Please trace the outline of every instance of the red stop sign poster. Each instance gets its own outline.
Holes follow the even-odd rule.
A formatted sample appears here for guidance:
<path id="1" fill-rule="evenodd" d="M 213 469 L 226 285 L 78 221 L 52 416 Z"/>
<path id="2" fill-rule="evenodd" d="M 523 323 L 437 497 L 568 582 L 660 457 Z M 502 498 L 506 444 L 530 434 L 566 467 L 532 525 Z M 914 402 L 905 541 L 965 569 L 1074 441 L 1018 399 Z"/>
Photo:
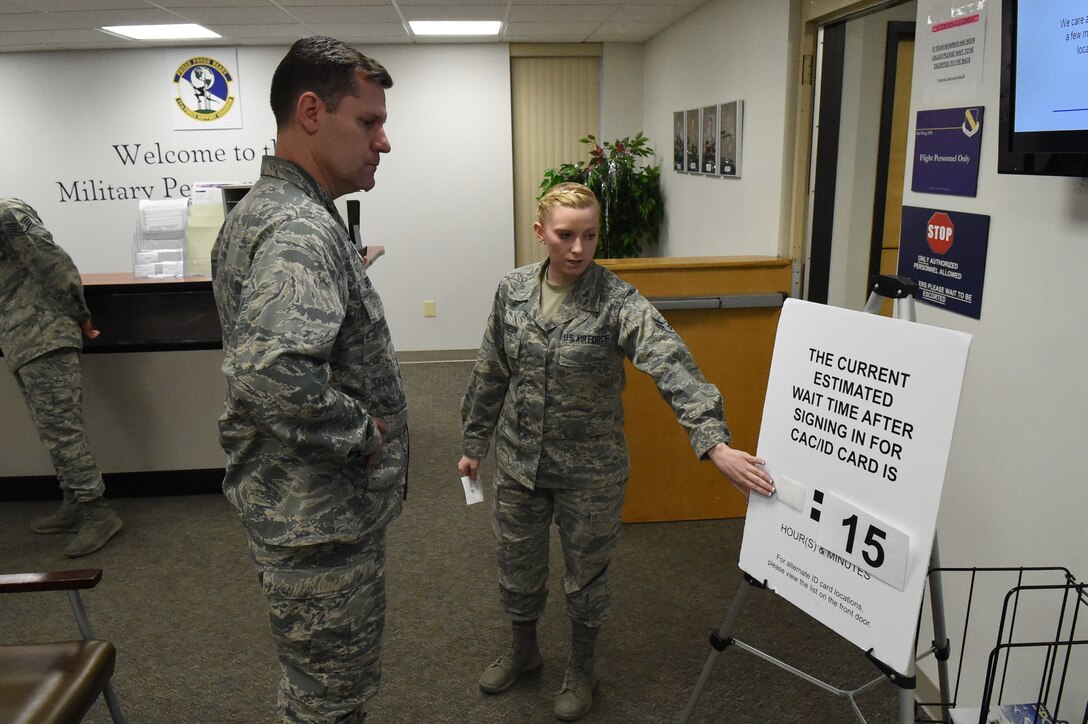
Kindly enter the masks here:
<path id="1" fill-rule="evenodd" d="M 930 218 L 927 225 L 926 241 L 932 252 L 938 254 L 944 254 L 953 246 L 954 226 L 948 214 L 944 212 L 936 212 Z"/>
<path id="2" fill-rule="evenodd" d="M 914 279 L 920 288 L 919 301 L 978 319 L 980 318 L 989 230 L 990 216 L 930 208 L 903 206 L 897 271 L 898 275 Z"/>

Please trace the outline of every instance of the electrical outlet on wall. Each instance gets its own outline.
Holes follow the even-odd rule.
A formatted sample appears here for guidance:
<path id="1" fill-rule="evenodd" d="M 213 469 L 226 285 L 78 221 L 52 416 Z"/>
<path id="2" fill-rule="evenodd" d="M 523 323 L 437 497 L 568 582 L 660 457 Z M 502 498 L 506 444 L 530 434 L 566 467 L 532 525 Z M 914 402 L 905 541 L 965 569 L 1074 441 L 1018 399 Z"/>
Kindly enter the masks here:
<path id="1" fill-rule="evenodd" d="M 437 313 L 435 300 L 423 300 L 423 317 L 436 317 Z"/>

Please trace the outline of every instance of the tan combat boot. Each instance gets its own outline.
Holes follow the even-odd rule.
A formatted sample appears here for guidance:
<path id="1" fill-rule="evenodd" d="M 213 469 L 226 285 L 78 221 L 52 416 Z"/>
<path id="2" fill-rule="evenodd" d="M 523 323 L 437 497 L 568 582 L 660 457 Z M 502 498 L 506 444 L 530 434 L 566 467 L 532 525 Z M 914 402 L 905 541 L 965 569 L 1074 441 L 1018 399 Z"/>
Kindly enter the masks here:
<path id="1" fill-rule="evenodd" d="M 76 502 L 73 493 L 67 489 L 63 493 L 63 500 L 61 506 L 53 513 L 33 519 L 28 526 L 34 533 L 41 534 L 75 533 L 79 531 L 83 521 L 83 510 Z"/>
<path id="2" fill-rule="evenodd" d="M 563 685 L 555 699 L 554 716 L 563 721 L 574 721 L 585 715 L 592 708 L 593 696 L 599 683 L 594 673 L 593 659 L 598 628 L 585 626 L 572 622 L 572 646 L 570 658 Z"/>
<path id="3" fill-rule="evenodd" d="M 83 509 L 83 521 L 77 535 L 64 550 L 65 555 L 71 558 L 81 557 L 90 554 L 99 550 L 115 535 L 121 530 L 123 524 L 119 517 L 114 513 L 103 498 L 99 497 L 89 502 L 76 504 Z"/>
<path id="4" fill-rule="evenodd" d="M 512 648 L 487 667 L 480 676 L 479 685 L 482 691 L 489 694 L 495 694 L 507 690 L 524 673 L 539 668 L 543 663 L 538 647 L 536 633 L 536 620 L 528 622 L 513 622 Z"/>

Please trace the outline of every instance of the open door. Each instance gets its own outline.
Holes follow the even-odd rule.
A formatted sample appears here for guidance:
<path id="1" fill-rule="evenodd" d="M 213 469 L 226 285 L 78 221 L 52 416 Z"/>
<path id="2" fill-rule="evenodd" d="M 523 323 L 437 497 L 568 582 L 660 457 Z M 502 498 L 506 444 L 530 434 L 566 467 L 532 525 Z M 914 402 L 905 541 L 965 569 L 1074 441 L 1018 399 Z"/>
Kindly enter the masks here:
<path id="1" fill-rule="evenodd" d="M 865 306 L 870 278 L 884 268 L 895 268 L 906 156 L 916 2 L 909 2 L 834 21 L 819 28 L 817 87 L 806 256 L 804 295 L 807 300 L 860 310 Z"/>
<path id="2" fill-rule="evenodd" d="M 884 100 L 882 106 L 876 189 L 874 201 L 869 277 L 881 274 L 896 274 L 904 181 L 906 168 L 907 137 L 909 122 L 915 31 L 914 22 L 889 22 L 885 67 Z M 880 313 L 885 316 L 892 316 L 892 300 L 886 300 Z"/>

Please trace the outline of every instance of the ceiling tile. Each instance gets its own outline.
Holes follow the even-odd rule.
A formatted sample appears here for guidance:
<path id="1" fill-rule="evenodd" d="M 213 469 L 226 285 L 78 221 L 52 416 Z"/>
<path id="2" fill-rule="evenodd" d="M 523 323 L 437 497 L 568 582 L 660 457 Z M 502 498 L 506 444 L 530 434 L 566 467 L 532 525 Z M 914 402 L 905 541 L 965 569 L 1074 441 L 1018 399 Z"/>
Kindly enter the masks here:
<path id="1" fill-rule="evenodd" d="M 366 23 L 362 24 L 345 23 L 336 25 L 318 24 L 310 24 L 306 26 L 311 32 L 336 38 L 350 43 L 365 42 L 408 42 L 410 39 L 402 24 L 398 23 Z"/>
<path id="2" fill-rule="evenodd" d="M 268 7 L 274 5 L 270 0 L 154 0 L 155 4 L 170 9 L 220 7 Z M 281 5 L 284 3 L 275 3 Z"/>
<path id="3" fill-rule="evenodd" d="M 99 42 L 103 36 L 110 37 L 100 31 L 92 29 L 61 29 L 57 30 L 35 30 L 20 32 L 0 32 L 0 46 L 10 45 L 43 44 L 62 44 L 68 42 Z"/>
<path id="4" fill-rule="evenodd" d="M 543 44 L 552 43 L 560 43 L 565 44 L 591 42 L 589 35 L 575 35 L 563 33 L 550 34 L 544 33 L 534 33 L 523 35 L 511 35 L 507 34 L 503 36 L 503 41 L 511 43 Z"/>
<path id="5" fill-rule="evenodd" d="M 93 12 L 65 12 L 12 14 L 4 16 L 3 31 L 63 30 L 70 29 L 84 29 L 89 30 L 106 25 L 119 25 L 169 23 L 181 22 L 178 16 L 162 10 L 135 9 Z"/>
<path id="6" fill-rule="evenodd" d="M 552 37 L 561 37 L 568 34 L 570 38 L 575 39 L 583 38 L 596 29 L 600 23 L 590 22 L 537 22 L 531 23 L 509 22 L 504 37 L 513 36 L 523 37 L 535 34 Z M 573 40 L 570 42 L 578 42 L 578 40 Z"/>
<path id="7" fill-rule="evenodd" d="M 628 5 L 623 7 L 611 20 L 619 22 L 657 22 L 672 23 L 692 12 L 693 8 L 680 5 L 656 5 Z"/>
<path id="8" fill-rule="evenodd" d="M 27 52 L 56 51 L 67 49 L 61 45 L 47 45 L 43 44 L 37 45 L 21 45 L 17 44 L 9 45 L 4 44 L 3 40 L 0 40 L 0 52 L 8 53 Z"/>
<path id="9" fill-rule="evenodd" d="M 496 20 L 503 21 L 506 17 L 506 8 L 495 6 L 467 5 L 451 5 L 445 6 L 426 5 L 422 6 L 408 6 L 400 8 L 406 20 Z"/>
<path id="10" fill-rule="evenodd" d="M 2 30 L 4 33 L 11 32 L 33 30 L 50 30 L 58 26 L 51 20 L 52 16 L 44 13 L 24 13 L 15 14 L 4 14 Z"/>
<path id="11" fill-rule="evenodd" d="M 152 46 L 142 43 L 137 43 L 120 38 L 115 38 L 109 39 L 110 35 L 104 34 L 102 35 L 108 39 L 104 41 L 86 42 L 66 42 L 58 49 L 69 50 L 126 50 L 148 48 Z M 43 50 L 43 48 L 39 48 L 36 50 Z"/>
<path id="12" fill-rule="evenodd" d="M 707 3 L 706 0 L 624 0 L 625 6 L 651 6 L 658 5 L 685 6 L 692 10 Z M 818 2 L 821 0 L 815 0 Z"/>
<path id="13" fill-rule="evenodd" d="M 103 0 L 0 0 L 0 51 L 79 49 L 94 47 L 163 47 L 174 43 L 151 43 L 120 40 L 94 30 L 105 25 L 197 22 L 222 32 L 229 42 L 247 44 L 288 42 L 305 34 L 324 33 L 356 43 L 388 43 L 573 42 L 598 41 L 643 42 L 708 0 Z M 499 19 L 508 22 L 500 39 L 460 38 L 423 39 L 410 37 L 403 25 L 405 19 Z M 222 38 L 197 45 L 223 45 Z"/>
<path id="14" fill-rule="evenodd" d="M 209 27 L 220 24 L 249 24 L 253 25 L 268 24 L 280 24 L 293 22 L 293 18 L 284 11 L 275 7 L 255 8 L 232 7 L 228 8 L 181 8 L 174 10 L 178 15 L 196 23 Z"/>
<path id="15" fill-rule="evenodd" d="M 237 41 L 247 41 L 254 40 L 275 41 L 289 40 L 290 42 L 310 34 L 306 26 L 295 23 L 289 24 L 243 25 L 217 25 L 214 30 L 221 34 L 224 40 Z"/>
<path id="16" fill-rule="evenodd" d="M 4 4 L 24 8 L 22 12 L 97 11 L 102 10 L 125 9 L 155 9 L 153 5 L 143 0 L 7 0 L 0 4 L 0 10 Z"/>
<path id="17" fill-rule="evenodd" d="M 275 0 L 276 4 L 284 8 L 310 6 L 341 6 L 345 7 L 364 6 L 380 6 L 393 7 L 393 2 L 390 0 Z"/>
<path id="18" fill-rule="evenodd" d="M 506 0 L 497 0 L 493 2 L 481 2 L 481 0 L 444 0 L 440 3 L 435 0 L 395 0 L 395 4 L 403 10 L 409 6 L 429 5 L 433 6 L 438 5 L 444 6 L 461 5 L 487 5 L 499 9 L 505 14 L 508 3 Z"/>
<path id="19" fill-rule="evenodd" d="M 618 7 L 626 5 L 629 0 L 586 0 L 583 2 L 576 2 L 573 0 L 512 0 L 511 9 L 516 7 L 537 5 L 558 8 L 576 5 L 593 6 L 591 5 Z"/>
<path id="20" fill-rule="evenodd" d="M 511 7 L 508 19 L 512 22 L 546 22 L 561 17 L 564 21 L 577 22 L 601 22 L 607 20 L 617 11 L 622 12 L 619 5 L 615 3 L 609 4 L 592 4 L 551 6 L 539 4 Z"/>
<path id="21" fill-rule="evenodd" d="M 320 6 L 322 7 L 293 7 L 286 10 L 290 16 L 303 23 L 312 24 L 325 24 L 348 23 L 356 24 L 369 23 L 400 23 L 401 19 L 394 8 L 377 6 L 343 7 Z"/>
<path id="22" fill-rule="evenodd" d="M 665 23 L 634 22 L 607 22 L 600 25 L 588 39 L 593 42 L 643 42 L 665 29 L 669 25 Z"/>

